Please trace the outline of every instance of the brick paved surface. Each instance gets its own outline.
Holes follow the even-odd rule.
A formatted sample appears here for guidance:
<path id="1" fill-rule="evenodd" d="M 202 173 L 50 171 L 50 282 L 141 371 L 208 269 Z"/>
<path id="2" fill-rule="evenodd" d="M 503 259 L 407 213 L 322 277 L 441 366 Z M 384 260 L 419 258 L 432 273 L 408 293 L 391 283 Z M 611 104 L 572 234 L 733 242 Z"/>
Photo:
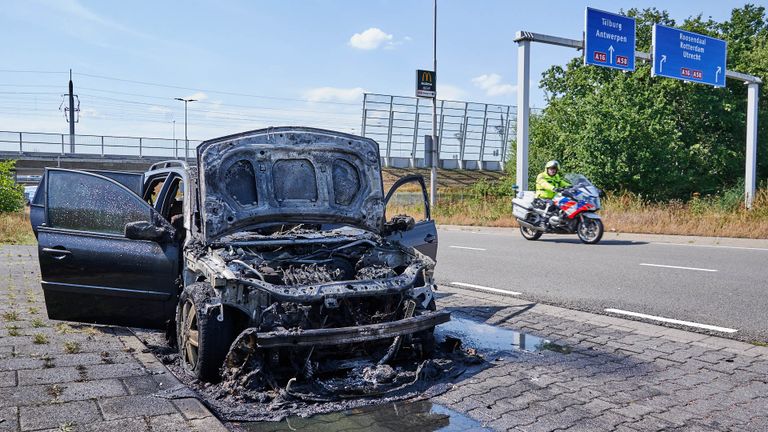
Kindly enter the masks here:
<path id="1" fill-rule="evenodd" d="M 68 325 L 61 322 L 48 320 L 40 287 L 36 247 L 5 246 L 0 249 L 0 431 L 58 430 L 63 431 L 207 431 L 227 430 L 196 398 L 171 400 L 154 397 L 152 393 L 181 384 L 159 361 L 146 351 L 146 347 L 127 329 L 116 327 Z"/>
<path id="2" fill-rule="evenodd" d="M 431 401 L 467 415 L 494 430 L 538 431 L 646 431 L 661 430 L 720 431 L 725 430 L 768 431 L 768 349 L 730 340 L 642 323 L 525 302 L 515 298 L 441 286 L 437 306 L 452 309 L 454 315 L 546 338 L 566 350 L 512 353 L 491 359 L 493 366 L 469 378 L 458 378 L 456 387 Z M 0 247 L 0 431 L 55 430 L 169 431 L 178 430 L 222 430 L 222 424 L 196 399 L 169 400 L 151 396 L 157 392 L 180 384 L 129 330 L 117 327 L 69 326 L 46 319 L 34 247 Z"/>
<path id="3" fill-rule="evenodd" d="M 463 412 L 496 430 L 543 431 L 645 431 L 666 430 L 679 431 L 768 430 L 768 348 L 664 327 L 543 305 L 534 305 L 511 297 L 441 286 L 438 306 L 453 309 L 453 314 L 550 339 L 553 343 L 571 349 L 568 354 L 544 350 L 538 353 L 519 352 L 468 380 L 433 401 Z"/>

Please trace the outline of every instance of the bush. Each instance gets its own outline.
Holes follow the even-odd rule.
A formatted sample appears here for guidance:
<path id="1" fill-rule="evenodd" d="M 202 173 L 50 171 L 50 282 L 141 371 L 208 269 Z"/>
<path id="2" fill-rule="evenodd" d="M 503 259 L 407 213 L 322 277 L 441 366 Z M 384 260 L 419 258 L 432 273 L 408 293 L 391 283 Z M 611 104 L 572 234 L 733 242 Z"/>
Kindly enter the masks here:
<path id="1" fill-rule="evenodd" d="M 18 211 L 24 207 L 24 187 L 16 183 L 13 173 L 16 161 L 10 160 L 8 161 L 0 161 L 0 212 L 5 213 Z"/>
<path id="2" fill-rule="evenodd" d="M 498 180 L 490 181 L 483 179 L 480 180 L 471 186 L 469 190 L 471 195 L 479 198 L 496 197 L 512 197 L 514 193 L 513 187 L 515 183 L 514 178 L 508 176 L 504 176 Z"/>

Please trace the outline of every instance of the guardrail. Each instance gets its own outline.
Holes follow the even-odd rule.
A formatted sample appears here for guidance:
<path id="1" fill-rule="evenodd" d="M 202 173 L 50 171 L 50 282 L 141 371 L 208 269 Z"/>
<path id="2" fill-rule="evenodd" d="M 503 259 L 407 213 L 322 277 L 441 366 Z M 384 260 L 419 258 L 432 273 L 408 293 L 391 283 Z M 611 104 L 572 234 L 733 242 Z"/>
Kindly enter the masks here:
<path id="1" fill-rule="evenodd" d="M 74 145 L 71 144 L 69 134 L 30 132 L 0 131 L 0 151 L 23 154 L 38 153 L 69 155 L 74 154 L 81 155 L 110 156 L 162 157 L 177 159 L 183 159 L 185 150 L 185 139 L 180 139 L 95 135 L 74 135 Z M 189 150 L 188 159 L 196 156 L 195 149 L 202 141 L 196 140 L 189 140 Z"/>

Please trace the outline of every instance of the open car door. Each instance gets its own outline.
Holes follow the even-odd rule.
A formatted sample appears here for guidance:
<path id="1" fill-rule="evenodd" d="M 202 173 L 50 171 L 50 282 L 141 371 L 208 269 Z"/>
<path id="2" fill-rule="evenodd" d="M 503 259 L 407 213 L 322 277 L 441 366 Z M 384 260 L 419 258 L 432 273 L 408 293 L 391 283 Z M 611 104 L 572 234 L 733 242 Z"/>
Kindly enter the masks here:
<path id="1" fill-rule="evenodd" d="M 436 259 L 438 243 L 436 226 L 431 217 L 429 202 L 424 179 L 421 175 L 410 175 L 401 178 L 395 182 L 385 197 L 385 228 L 387 232 L 387 238 L 407 246 L 413 247 L 431 258 Z M 393 215 L 404 211 L 417 213 L 405 215 L 399 214 Z"/>
<path id="2" fill-rule="evenodd" d="M 63 320 L 153 328 L 163 328 L 175 311 L 180 252 L 172 227 L 144 200 L 119 182 L 94 173 L 59 169 L 46 169 L 42 202 L 45 214 L 37 227 L 38 249 L 43 289 L 49 318 Z"/>

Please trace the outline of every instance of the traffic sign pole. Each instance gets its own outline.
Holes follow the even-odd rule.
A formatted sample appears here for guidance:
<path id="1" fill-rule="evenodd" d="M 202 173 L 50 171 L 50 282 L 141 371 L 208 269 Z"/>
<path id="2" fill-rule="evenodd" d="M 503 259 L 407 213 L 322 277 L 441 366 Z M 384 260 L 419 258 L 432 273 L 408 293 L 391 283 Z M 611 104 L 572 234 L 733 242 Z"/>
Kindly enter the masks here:
<path id="1" fill-rule="evenodd" d="M 430 172 L 430 207 L 434 210 L 437 201 L 436 197 L 437 193 L 437 164 L 439 164 L 439 142 L 437 136 L 437 104 L 436 81 L 435 83 L 435 93 L 432 98 L 432 126 L 433 150 L 432 164 Z M 436 57 L 437 41 L 437 0 L 433 0 L 433 69 L 435 73 L 435 81 L 436 79 L 437 61 Z"/>
<path id="2" fill-rule="evenodd" d="M 756 173 L 757 145 L 758 127 L 757 123 L 758 117 L 758 109 L 759 87 L 758 83 L 748 83 L 747 115 L 746 159 L 745 178 L 745 206 L 751 209 L 756 191 Z"/>
<path id="3" fill-rule="evenodd" d="M 518 71 L 517 104 L 516 143 L 516 183 L 518 187 L 518 191 L 522 192 L 528 190 L 528 169 L 529 123 L 530 63 L 530 41 L 524 40 L 518 43 Z"/>

